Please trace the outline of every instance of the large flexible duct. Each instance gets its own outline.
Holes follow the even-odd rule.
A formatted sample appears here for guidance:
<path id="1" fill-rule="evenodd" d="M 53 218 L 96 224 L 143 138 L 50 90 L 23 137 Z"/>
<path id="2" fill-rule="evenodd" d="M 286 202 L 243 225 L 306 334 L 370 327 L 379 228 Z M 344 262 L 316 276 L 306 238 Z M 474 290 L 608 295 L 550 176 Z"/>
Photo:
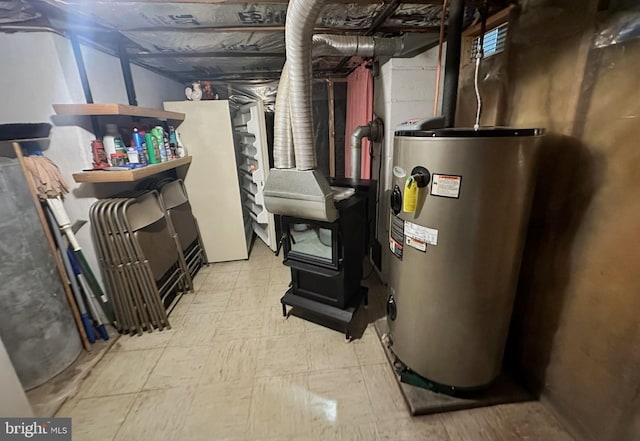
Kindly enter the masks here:
<path id="1" fill-rule="evenodd" d="M 313 35 L 312 39 L 313 47 L 312 53 L 316 56 L 334 55 L 357 56 L 369 57 L 382 56 L 405 58 L 412 57 L 426 50 L 433 42 L 422 34 L 412 33 L 407 33 L 398 37 L 386 38 L 366 36 L 346 36 L 319 34 Z"/>
<path id="2" fill-rule="evenodd" d="M 289 92 L 288 69 L 286 62 L 282 71 L 280 82 L 276 96 L 274 126 L 274 167 L 278 169 L 290 169 L 295 167 L 295 163 L 291 125 L 290 117 L 289 98 Z"/>
<path id="3" fill-rule="evenodd" d="M 315 24 L 322 8 L 328 0 L 293 0 L 289 5 L 286 18 L 285 42 L 289 73 L 289 84 L 290 116 L 294 145 L 296 166 L 297 170 L 314 170 L 317 165 L 314 143 L 311 98 L 311 69 L 312 65 L 311 52 L 311 41 Z"/>
<path id="4" fill-rule="evenodd" d="M 315 56 L 337 55 L 370 57 L 374 56 L 374 41 L 373 37 L 361 36 L 346 36 L 319 34 L 315 34 L 312 38 L 312 42 L 313 46 L 312 51 Z"/>

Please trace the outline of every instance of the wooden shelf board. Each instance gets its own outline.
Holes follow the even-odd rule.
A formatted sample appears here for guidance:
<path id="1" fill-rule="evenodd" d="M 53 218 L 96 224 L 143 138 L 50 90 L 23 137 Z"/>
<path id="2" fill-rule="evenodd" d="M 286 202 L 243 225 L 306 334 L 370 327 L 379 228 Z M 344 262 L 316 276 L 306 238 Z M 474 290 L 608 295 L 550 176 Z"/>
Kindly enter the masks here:
<path id="1" fill-rule="evenodd" d="M 28 138 L 22 139 L 4 140 L 0 140 L 0 144 L 7 144 L 18 143 L 18 144 L 26 142 L 41 142 L 48 141 L 51 139 L 48 137 L 44 138 Z"/>
<path id="2" fill-rule="evenodd" d="M 144 118 L 150 118 L 173 121 L 182 121 L 186 118 L 184 113 L 174 112 L 120 104 L 114 103 L 106 103 L 104 104 L 53 104 L 54 111 L 59 115 L 77 115 L 94 116 L 117 115 L 130 116 Z"/>
<path id="3" fill-rule="evenodd" d="M 127 182 L 132 182 L 169 170 L 174 169 L 181 166 L 190 164 L 192 159 L 190 156 L 173 160 L 158 164 L 149 165 L 138 169 L 110 171 L 108 170 L 96 170 L 72 174 L 74 181 L 78 183 L 104 183 Z"/>

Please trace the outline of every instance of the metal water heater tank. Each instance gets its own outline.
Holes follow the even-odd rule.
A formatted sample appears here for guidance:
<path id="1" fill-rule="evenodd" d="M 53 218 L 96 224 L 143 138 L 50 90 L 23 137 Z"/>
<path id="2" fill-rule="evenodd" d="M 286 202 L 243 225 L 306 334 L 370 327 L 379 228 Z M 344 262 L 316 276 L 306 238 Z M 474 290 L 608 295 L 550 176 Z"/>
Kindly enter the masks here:
<path id="1" fill-rule="evenodd" d="M 533 191 L 537 147 L 542 135 L 542 129 L 483 128 L 478 130 L 468 129 L 442 129 L 426 131 L 396 131 L 395 136 L 389 238 L 391 257 L 387 311 L 392 351 L 408 368 L 432 382 L 457 389 L 477 389 L 488 385 L 499 375 L 506 341 Z"/>

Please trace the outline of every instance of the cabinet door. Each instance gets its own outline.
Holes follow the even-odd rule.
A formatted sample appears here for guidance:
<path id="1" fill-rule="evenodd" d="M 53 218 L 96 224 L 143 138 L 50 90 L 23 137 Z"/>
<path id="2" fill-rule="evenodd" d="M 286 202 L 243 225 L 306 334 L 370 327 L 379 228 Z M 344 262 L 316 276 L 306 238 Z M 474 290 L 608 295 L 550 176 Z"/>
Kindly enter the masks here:
<path id="1" fill-rule="evenodd" d="M 264 187 L 269 171 L 269 165 L 264 106 L 260 99 L 252 103 L 239 107 L 234 113 L 232 121 L 238 166 L 238 172 L 245 222 L 245 231 L 247 240 L 251 239 L 253 231 L 268 246 L 275 251 L 276 245 L 274 216 L 264 208 Z"/>

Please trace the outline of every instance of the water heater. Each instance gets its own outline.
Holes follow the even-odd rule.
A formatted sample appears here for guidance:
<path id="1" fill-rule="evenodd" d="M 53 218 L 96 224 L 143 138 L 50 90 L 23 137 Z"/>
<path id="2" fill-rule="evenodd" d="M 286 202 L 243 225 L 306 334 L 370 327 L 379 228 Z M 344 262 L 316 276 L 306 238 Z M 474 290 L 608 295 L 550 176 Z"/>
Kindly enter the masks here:
<path id="1" fill-rule="evenodd" d="M 476 129 L 399 130 L 395 133 L 389 235 L 391 258 L 387 312 L 391 349 L 401 362 L 411 370 L 434 383 L 456 389 L 477 389 L 488 385 L 499 375 L 508 330 L 533 191 L 537 147 L 542 135 L 542 129 L 481 128 Z"/>

